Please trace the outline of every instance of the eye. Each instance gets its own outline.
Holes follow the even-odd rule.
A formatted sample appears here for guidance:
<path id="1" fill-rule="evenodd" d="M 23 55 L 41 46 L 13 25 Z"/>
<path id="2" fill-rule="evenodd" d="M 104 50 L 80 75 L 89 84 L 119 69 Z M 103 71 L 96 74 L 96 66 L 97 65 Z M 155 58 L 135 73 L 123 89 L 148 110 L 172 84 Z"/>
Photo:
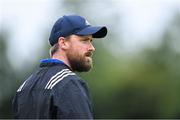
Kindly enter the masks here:
<path id="1" fill-rule="evenodd" d="M 80 41 L 87 43 L 85 42 L 90 42 L 90 40 L 88 39 L 83 39 Z"/>
<path id="2" fill-rule="evenodd" d="M 86 44 L 92 43 L 93 40 L 89 38 L 83 38 L 85 39 L 81 39 L 82 44 L 83 43 L 87 43 Z"/>
<path id="3" fill-rule="evenodd" d="M 86 40 L 82 40 L 83 43 L 89 42 Z"/>

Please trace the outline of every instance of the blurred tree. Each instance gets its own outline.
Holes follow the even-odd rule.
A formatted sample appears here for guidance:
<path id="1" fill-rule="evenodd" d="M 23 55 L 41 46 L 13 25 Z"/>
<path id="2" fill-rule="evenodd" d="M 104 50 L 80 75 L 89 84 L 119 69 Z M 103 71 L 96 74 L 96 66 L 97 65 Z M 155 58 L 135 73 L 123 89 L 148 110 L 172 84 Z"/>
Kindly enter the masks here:
<path id="1" fill-rule="evenodd" d="M 95 118 L 180 118 L 180 96 L 178 92 L 180 88 L 180 77 L 179 73 L 180 69 L 180 52 L 178 44 L 179 43 L 180 21 L 180 15 L 178 14 L 169 26 L 164 34 L 160 40 L 162 41 L 160 45 L 156 48 L 147 48 L 137 55 L 130 58 L 117 54 L 112 54 L 112 53 L 107 46 L 113 42 L 106 42 L 107 39 L 116 40 L 116 44 L 120 44 L 120 43 L 115 34 L 115 30 L 110 29 L 108 35 L 105 40 L 101 41 L 95 41 L 94 43 L 96 50 L 94 57 L 94 66 L 93 70 L 85 74 L 79 74 L 88 81 L 92 94 L 94 109 L 94 114 Z M 39 63 L 35 63 L 34 65 L 26 67 L 20 72 L 13 69 L 7 58 L 7 42 L 6 33 L 0 33 L 0 56 L 1 54 L 0 63 L 0 118 L 11 118 L 11 102 L 15 92 L 18 87 L 21 83 L 33 70 Z M 85 9 L 91 1 L 86 0 L 85 2 L 81 0 L 64 0 L 63 3 L 64 8 L 68 11 L 82 15 L 90 12 Z M 111 20 L 107 19 L 106 23 L 111 23 L 113 29 L 116 24 L 117 19 L 117 15 L 112 14 Z M 37 56 L 37 60 L 48 57 L 47 51 L 49 47 L 45 46 L 41 56 Z M 92 9 L 96 9 L 94 6 Z M 93 14 L 91 12 L 90 17 Z M 115 47 L 113 50 L 116 51 Z"/>
<path id="2" fill-rule="evenodd" d="M 180 72 L 180 52 L 176 50 L 174 45 L 179 44 L 180 24 L 180 18 L 178 13 L 164 34 L 161 39 L 162 42 L 159 47 L 155 49 L 153 48 L 147 48 L 140 54 L 136 58 L 134 57 L 129 61 L 128 66 L 132 66 L 126 72 L 128 73 L 123 75 L 127 82 L 121 86 L 122 88 L 117 91 L 117 95 L 116 99 L 121 101 L 115 106 L 119 106 L 119 117 L 122 118 L 179 118 L 180 108 L 180 96 L 178 92 L 179 91 L 180 83 L 179 78 L 180 80 L 179 70 Z M 173 45 L 174 41 L 176 44 Z"/>
<path id="3" fill-rule="evenodd" d="M 0 87 L 0 118 L 10 118 L 11 116 L 11 105 L 13 93 L 11 92 L 14 91 L 14 86 L 16 82 L 16 77 L 14 72 L 8 60 L 7 55 L 7 41 L 5 36 L 8 36 L 5 32 L 1 32 L 3 33 L 0 33 L 0 56 L 1 54 L 0 63 L 0 84 L 1 82 Z"/>
<path id="4" fill-rule="evenodd" d="M 174 19 L 167 29 L 162 38 L 162 42 L 160 46 L 156 49 L 152 50 L 147 50 L 145 56 L 146 56 L 144 62 L 149 65 L 154 69 L 154 77 L 158 78 L 160 78 L 155 81 L 154 82 L 154 86 L 158 87 L 159 90 L 161 90 L 161 99 L 159 105 L 160 111 L 159 109 L 160 116 L 170 118 L 179 118 L 180 116 L 180 96 L 178 92 L 179 91 L 180 83 L 179 78 L 180 80 L 180 73 L 179 75 L 180 67 L 180 50 L 178 46 L 180 42 L 179 36 L 180 32 L 180 14 L 178 13 L 175 17 Z M 158 92 L 160 91 L 155 91 Z"/>
<path id="5" fill-rule="evenodd" d="M 177 30 L 168 30 L 161 39 L 162 43 L 157 49 L 151 48 L 146 48 L 140 53 L 136 56 L 130 58 L 123 56 L 112 55 L 108 49 L 100 42 L 95 42 L 96 51 L 94 57 L 94 68 L 91 72 L 84 74 L 80 74 L 83 78 L 87 79 L 91 89 L 93 98 L 94 110 L 95 118 L 177 118 L 179 113 L 178 110 L 180 105 L 177 106 L 180 96 L 177 94 L 178 92 L 179 81 L 178 83 L 179 76 L 178 72 L 180 68 L 178 63 L 179 59 L 179 53 L 174 50 L 174 47 L 172 47 L 172 40 L 178 42 L 179 28 L 179 19 L 178 14 L 177 16 L 168 29 L 172 28 Z M 91 5 L 80 0 L 76 1 L 69 0 L 65 0 L 63 6 L 66 6 L 67 10 L 81 15 L 87 13 L 90 17 L 93 14 L 84 7 Z M 114 34 L 116 30 L 112 29 L 108 34 L 108 39 L 112 39 L 113 41 L 118 40 L 115 35 Z M 116 23 L 112 19 L 108 22 L 107 18 L 106 23 Z M 115 14 L 108 18 L 110 18 L 116 16 Z M 111 42 L 104 42 L 107 44 L 111 44 Z M 116 44 L 120 44 L 119 40 Z M 116 52 L 115 48 L 112 49 Z M 96 9 L 94 5 L 93 9 Z M 115 26 L 117 24 L 111 24 Z"/>

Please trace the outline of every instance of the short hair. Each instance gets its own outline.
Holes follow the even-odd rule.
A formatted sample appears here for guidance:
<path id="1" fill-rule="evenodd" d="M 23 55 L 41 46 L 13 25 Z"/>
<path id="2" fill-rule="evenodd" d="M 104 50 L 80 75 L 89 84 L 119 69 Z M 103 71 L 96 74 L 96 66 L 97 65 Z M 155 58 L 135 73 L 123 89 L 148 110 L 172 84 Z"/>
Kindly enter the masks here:
<path id="1" fill-rule="evenodd" d="M 58 42 L 51 47 L 49 53 L 51 58 L 53 55 L 53 54 L 57 52 L 59 48 L 59 46 Z M 66 40 L 69 40 L 71 38 L 71 34 L 70 36 L 65 37 Z"/>
<path id="2" fill-rule="evenodd" d="M 57 43 L 55 44 L 51 47 L 49 53 L 51 58 L 53 55 L 53 54 L 57 52 L 59 48 L 59 44 Z"/>

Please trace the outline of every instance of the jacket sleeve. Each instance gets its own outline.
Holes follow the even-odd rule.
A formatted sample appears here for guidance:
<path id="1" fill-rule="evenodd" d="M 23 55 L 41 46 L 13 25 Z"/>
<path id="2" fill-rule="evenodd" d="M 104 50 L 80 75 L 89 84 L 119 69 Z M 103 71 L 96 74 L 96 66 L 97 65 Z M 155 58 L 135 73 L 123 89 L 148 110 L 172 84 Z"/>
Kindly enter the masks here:
<path id="1" fill-rule="evenodd" d="M 56 89 L 54 92 L 54 101 L 55 105 L 57 108 L 57 118 L 68 119 L 68 118 L 73 119 L 91 119 L 93 118 L 92 113 L 91 102 L 87 94 L 86 88 L 84 88 L 79 84 L 78 84 L 72 80 L 71 80 L 62 87 L 60 88 L 62 89 Z"/>

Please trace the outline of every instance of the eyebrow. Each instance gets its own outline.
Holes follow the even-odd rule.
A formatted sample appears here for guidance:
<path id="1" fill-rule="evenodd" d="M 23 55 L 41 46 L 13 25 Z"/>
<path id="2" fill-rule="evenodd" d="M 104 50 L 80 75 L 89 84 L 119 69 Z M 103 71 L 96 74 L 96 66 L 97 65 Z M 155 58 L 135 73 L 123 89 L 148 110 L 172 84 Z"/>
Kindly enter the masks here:
<path id="1" fill-rule="evenodd" d="M 88 37 L 85 37 L 80 40 L 88 40 L 92 41 L 92 38 Z"/>

